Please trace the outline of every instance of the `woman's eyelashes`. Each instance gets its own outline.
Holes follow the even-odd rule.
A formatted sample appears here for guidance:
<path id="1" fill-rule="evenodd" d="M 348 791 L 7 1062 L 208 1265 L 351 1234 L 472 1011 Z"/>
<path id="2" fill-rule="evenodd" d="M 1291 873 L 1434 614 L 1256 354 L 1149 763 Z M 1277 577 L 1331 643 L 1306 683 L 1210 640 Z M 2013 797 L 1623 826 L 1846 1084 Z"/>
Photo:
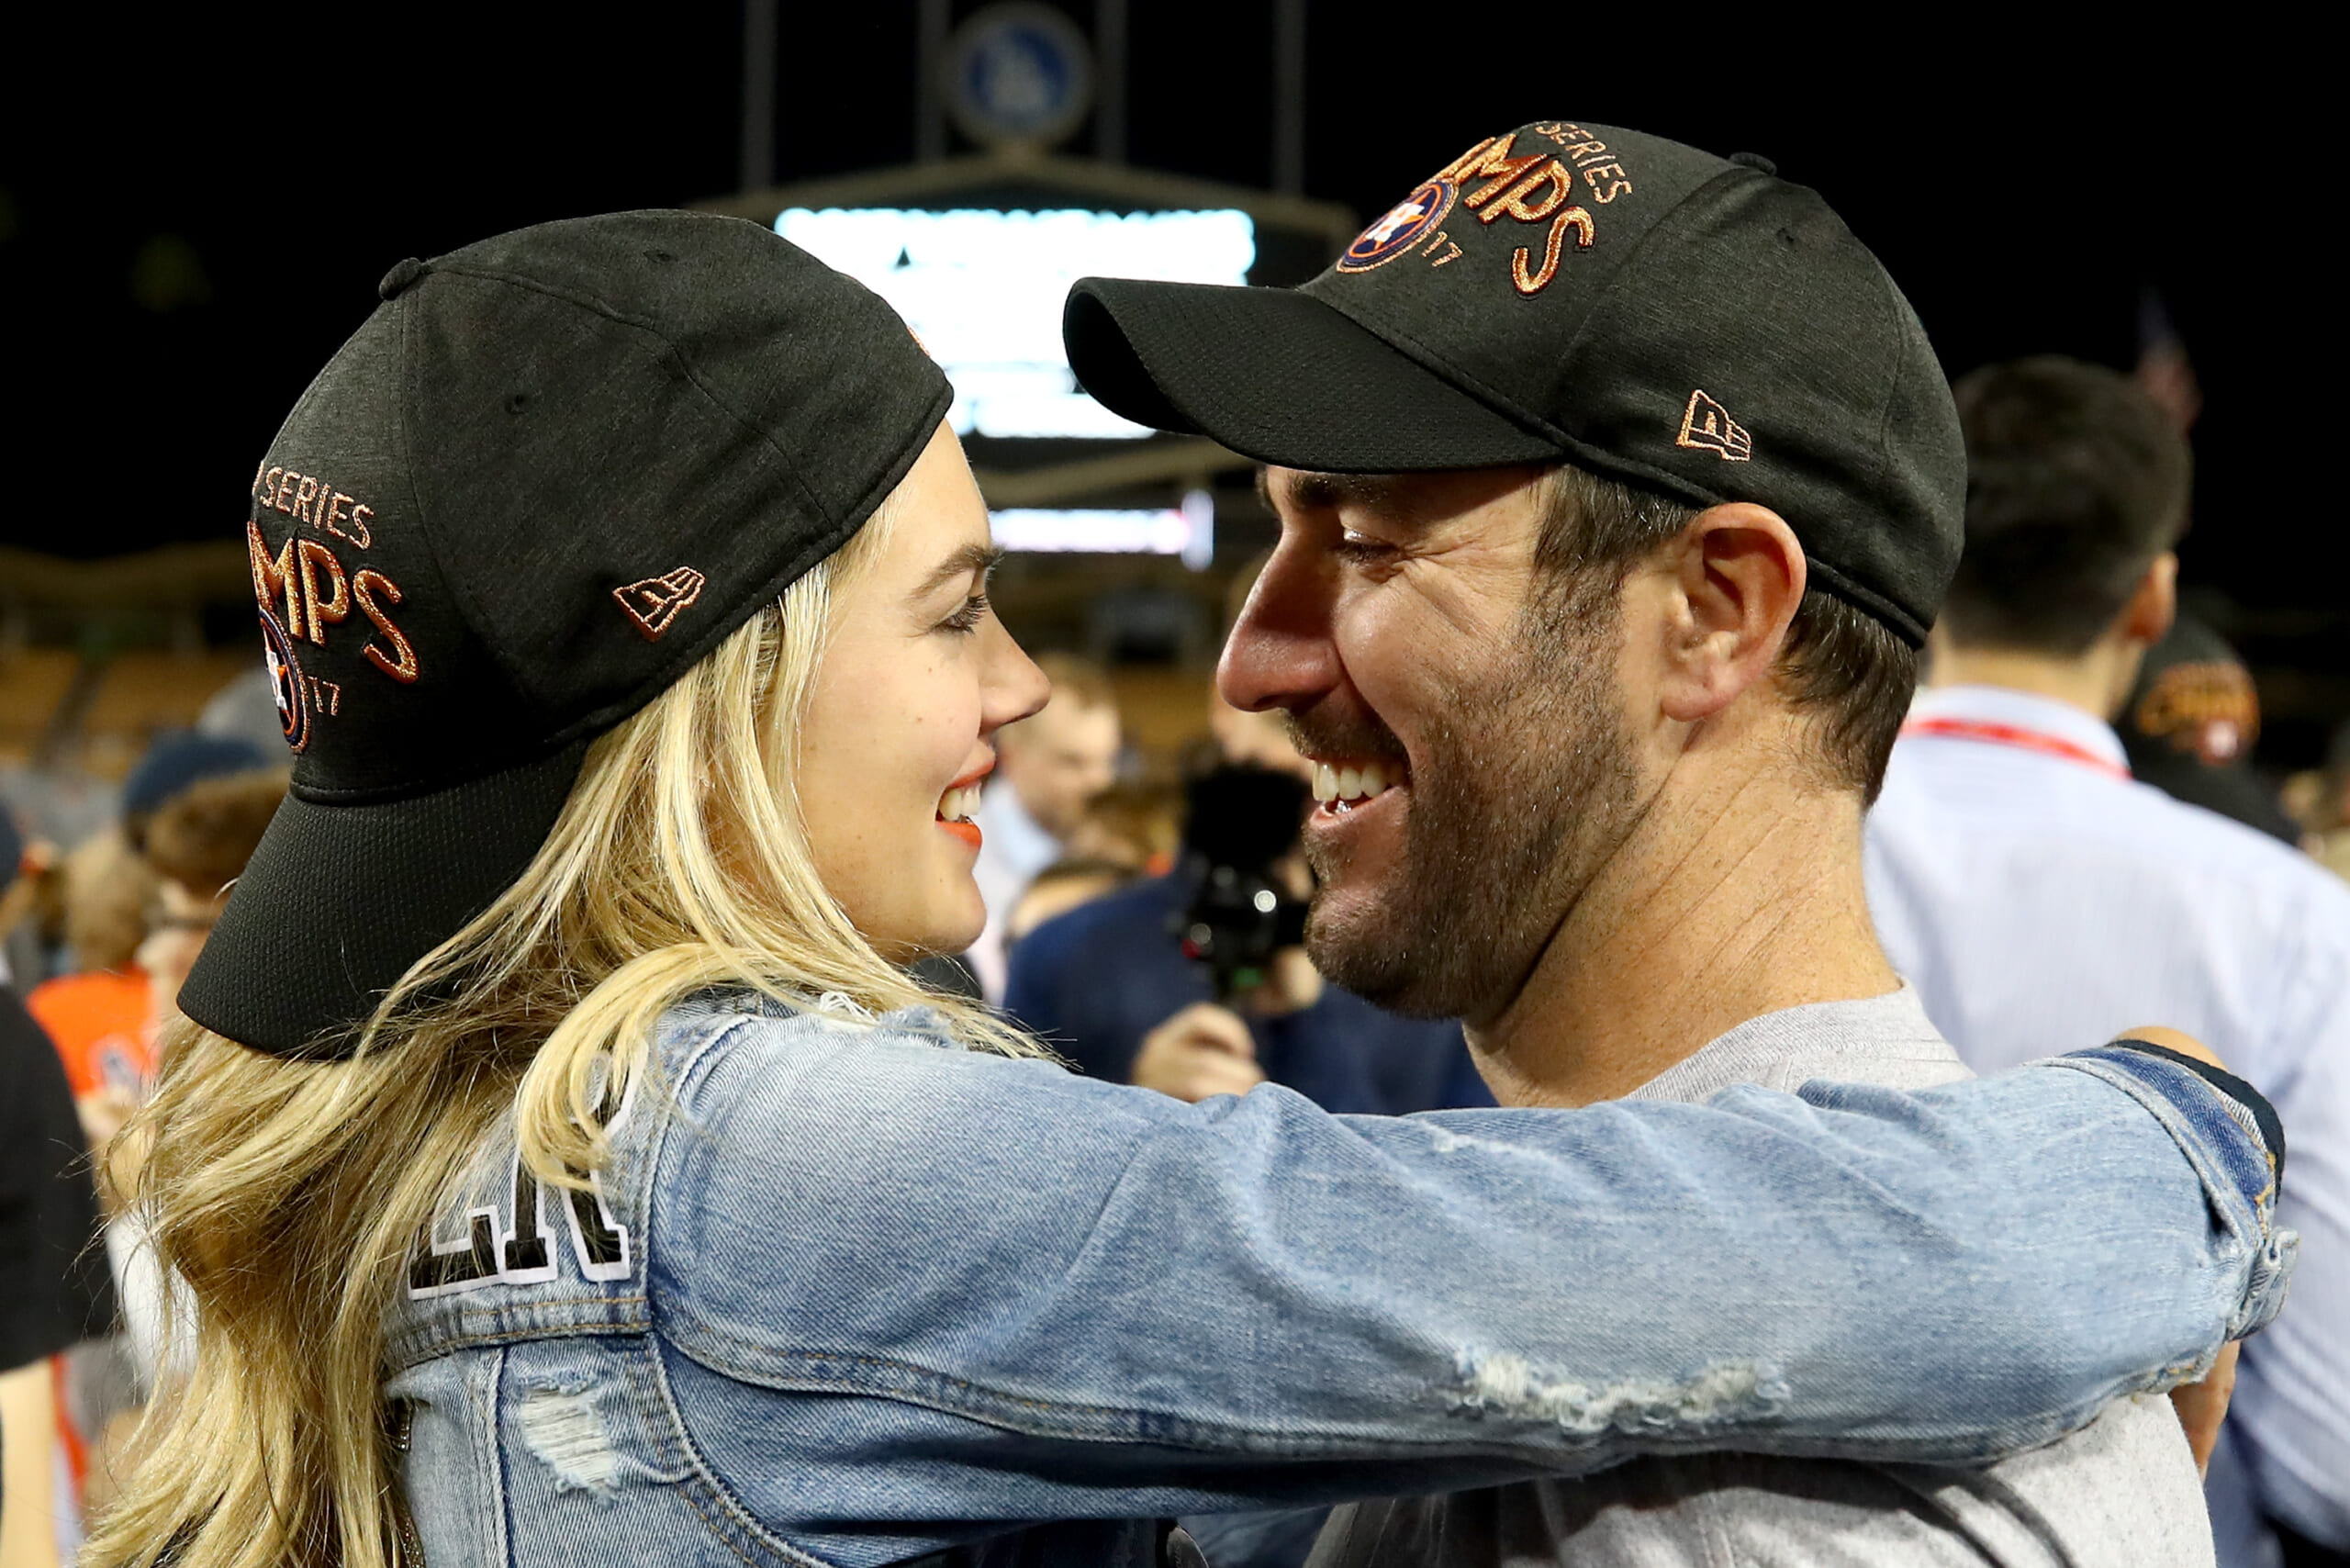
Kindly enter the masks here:
<path id="1" fill-rule="evenodd" d="M 940 630 L 958 634 L 967 634 L 976 631 L 985 619 L 990 610 L 990 600 L 982 590 L 967 598 L 958 610 L 938 624 Z"/>

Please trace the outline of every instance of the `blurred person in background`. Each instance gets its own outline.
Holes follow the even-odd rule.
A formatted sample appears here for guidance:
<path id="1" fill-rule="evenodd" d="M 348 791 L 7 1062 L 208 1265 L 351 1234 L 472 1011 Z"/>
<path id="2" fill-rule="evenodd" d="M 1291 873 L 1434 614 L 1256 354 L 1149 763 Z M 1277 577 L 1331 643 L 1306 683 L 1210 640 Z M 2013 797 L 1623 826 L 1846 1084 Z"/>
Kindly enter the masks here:
<path id="1" fill-rule="evenodd" d="M 1171 868 L 1181 842 L 1183 810 L 1182 790 L 1171 783 L 1140 781 L 1117 783 L 1092 801 L 1064 844 L 1062 858 L 1113 862 L 1138 874 L 1160 874 Z"/>
<path id="2" fill-rule="evenodd" d="M 1044 654 L 1036 661 L 1051 683 L 1052 696 L 1041 712 L 1005 728 L 997 741 L 997 763 L 976 813 L 983 839 L 974 874 L 988 913 L 988 926 L 965 957 L 979 977 L 983 993 L 990 1002 L 1003 1000 L 1006 982 L 1005 933 L 1008 918 L 1033 878 L 1064 854 L 1064 846 L 1092 802 L 1113 786 L 1124 735 L 1110 678 L 1098 665 L 1067 655 Z"/>
<path id="3" fill-rule="evenodd" d="M 56 1050 L 21 1003 L 4 958 L 0 957 L 0 1568 L 48 1568 L 69 1557 L 79 1540 L 79 1517 L 71 1503 L 74 1480 L 73 1428 L 59 1419 L 62 1358 L 76 1345 L 111 1330 L 116 1310 L 113 1286 L 95 1240 L 99 1211 L 73 1099 Z M 24 909 L 17 874 L 25 846 L 8 812 L 0 809 L 0 935 Z"/>
<path id="4" fill-rule="evenodd" d="M 248 670 L 224 684 L 207 702 L 196 722 L 196 733 L 207 737 L 241 741 L 271 755 L 284 743 L 283 720 L 271 674 L 265 667 Z"/>
<path id="5" fill-rule="evenodd" d="M 155 1044 L 236 877 L 240 875 L 284 796 L 289 774 L 275 757 L 243 743 L 177 734 L 157 742 L 126 784 L 121 828 L 84 847 L 84 877 L 68 890 L 69 925 L 78 959 L 107 965 L 44 982 L 30 996 L 31 1010 L 53 1036 L 70 1083 L 105 1206 L 136 1176 L 138 1152 L 117 1138 L 124 1122 L 147 1098 L 159 1068 Z M 166 1288 L 136 1214 L 112 1213 L 94 1258 L 111 1267 L 123 1321 L 101 1326 L 70 1353 L 61 1392 L 84 1512 L 94 1518 L 115 1495 L 115 1457 L 127 1442 L 160 1361 Z"/>
<path id="6" fill-rule="evenodd" d="M 1869 902 L 1888 954 L 1921 993 L 1928 1014 L 1977 1071 L 1995 1072 L 2141 1015 L 2162 1015 L 2222 1047 L 2232 1067 L 2271 1097 L 2292 1129 L 2293 1170 L 2278 1211 L 2303 1237 L 2303 1261 L 2288 1310 L 2244 1351 L 2236 1395 L 2206 1487 L 2223 1565 L 2290 1563 L 2339 1562 L 2350 1541 L 2350 890 L 2275 839 L 2134 780 L 2114 727 L 2146 654 L 2168 631 L 2190 472 L 2186 444 L 2141 391 L 2119 374 L 2065 359 L 2039 358 L 1978 370 L 1956 386 L 1970 463 L 1964 554 L 1933 646 L 1932 688 L 1914 707 L 1867 828 Z M 2180 700 L 2182 722 L 2210 706 Z"/>
<path id="7" fill-rule="evenodd" d="M 170 921 L 169 900 L 145 854 L 150 825 L 178 796 L 207 780 L 274 768 L 279 759 L 249 742 L 182 732 L 158 737 L 124 782 L 118 823 L 73 849 L 62 868 L 69 971 L 30 988 L 26 1003 L 58 1047 L 95 1149 L 103 1146 L 143 1096 L 155 1073 L 154 1034 L 177 990 L 177 974 L 164 977 L 162 992 L 140 958 L 157 921 Z M 168 957 L 175 945 L 168 938 L 155 952 Z"/>
<path id="8" fill-rule="evenodd" d="M 1027 932 L 1013 950 L 1005 1009 L 1089 1075 L 1149 1088 L 1192 1103 L 1277 1081 L 1333 1112 L 1393 1114 L 1492 1103 L 1454 1021 L 1399 1018 L 1323 980 L 1305 953 L 1302 931 L 1261 967 L 1261 980 L 1236 997 L 1220 997 L 1213 966 L 1186 952 L 1182 926 L 1218 863 L 1234 859 L 1220 845 L 1258 826 L 1212 819 L 1236 811 L 1265 812 L 1271 873 L 1289 901 L 1303 901 L 1313 888 L 1297 838 L 1309 793 L 1292 776 L 1243 763 L 1194 781 L 1184 834 L 1186 852 L 1173 870 L 1112 890 Z M 1223 1027 L 1202 1029 L 1192 1010 L 1212 1007 Z M 1270 782 L 1270 790 L 1248 789 L 1250 774 Z"/>
<path id="9" fill-rule="evenodd" d="M 1007 951 L 1013 951 L 1034 931 L 1063 915 L 1128 886 L 1141 876 L 1140 867 L 1123 857 L 1112 858 L 1076 857 L 1056 861 L 1030 882 L 1007 922 Z"/>
<path id="10" fill-rule="evenodd" d="M 2145 651 L 2137 678 L 2114 720 L 2132 777 L 2184 801 L 2213 811 L 2289 845 L 2299 845 L 2302 834 L 2270 787 L 2251 766 L 2252 752 L 2260 732 L 2260 703 L 2252 675 L 2233 648 L 2205 623 L 2181 613 L 2161 639 Z"/>
<path id="11" fill-rule="evenodd" d="M 2345 722 L 2333 733 L 2323 765 L 2294 778 L 2290 809 L 2304 834 L 2304 846 L 2333 873 L 2350 880 L 2350 722 Z"/>

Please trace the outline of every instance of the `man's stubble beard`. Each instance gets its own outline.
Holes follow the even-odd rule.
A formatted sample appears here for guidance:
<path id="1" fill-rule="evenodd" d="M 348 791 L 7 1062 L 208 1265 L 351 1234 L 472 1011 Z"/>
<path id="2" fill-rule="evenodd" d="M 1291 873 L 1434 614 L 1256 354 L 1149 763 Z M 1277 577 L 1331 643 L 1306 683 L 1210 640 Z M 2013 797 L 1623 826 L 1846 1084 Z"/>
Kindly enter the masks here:
<path id="1" fill-rule="evenodd" d="M 1307 929 L 1308 952 L 1324 977 L 1390 1011 L 1411 1016 L 1489 1020 L 1514 1000 L 1561 923 L 1638 819 L 1639 791 L 1632 745 L 1623 728 L 1616 662 L 1621 630 L 1612 591 L 1531 610 L 1506 664 L 1495 676 L 1445 692 L 1414 767 L 1401 829 L 1404 853 L 1385 888 L 1350 890 L 1347 906 L 1318 896 Z M 1319 882 L 1343 876 L 1344 859 L 1325 846 L 1308 848 Z"/>

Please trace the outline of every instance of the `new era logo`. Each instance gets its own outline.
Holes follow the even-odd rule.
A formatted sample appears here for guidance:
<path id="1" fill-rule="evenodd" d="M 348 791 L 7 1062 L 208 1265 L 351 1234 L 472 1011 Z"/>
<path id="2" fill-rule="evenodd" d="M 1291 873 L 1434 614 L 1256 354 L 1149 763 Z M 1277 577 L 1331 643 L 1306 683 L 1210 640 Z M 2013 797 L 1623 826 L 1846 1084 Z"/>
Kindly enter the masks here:
<path id="1" fill-rule="evenodd" d="M 694 602 L 705 583 L 703 574 L 683 566 L 657 577 L 644 579 L 612 589 L 613 597 L 648 642 L 659 639 L 680 611 Z"/>
<path id="2" fill-rule="evenodd" d="M 1725 461 L 1740 462 L 1750 460 L 1752 454 L 1751 441 L 1748 431 L 1732 420 L 1726 409 L 1700 388 L 1692 392 L 1675 444 L 1684 448 L 1713 451 Z"/>

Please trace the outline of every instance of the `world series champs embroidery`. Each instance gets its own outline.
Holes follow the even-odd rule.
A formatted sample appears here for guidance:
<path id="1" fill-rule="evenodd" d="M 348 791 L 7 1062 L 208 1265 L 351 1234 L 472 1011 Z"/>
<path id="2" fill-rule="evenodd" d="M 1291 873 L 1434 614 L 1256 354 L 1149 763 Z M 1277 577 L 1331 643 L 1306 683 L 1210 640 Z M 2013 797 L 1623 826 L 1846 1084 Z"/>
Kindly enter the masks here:
<path id="1" fill-rule="evenodd" d="M 265 461 L 256 472 L 246 533 L 253 590 L 262 624 L 265 665 L 286 744 L 297 755 L 311 744 L 316 718 L 339 716 L 344 687 L 302 668 L 302 645 L 327 647 L 331 629 L 356 614 L 371 628 L 360 654 L 379 674 L 399 685 L 412 685 L 422 672 L 416 650 L 390 614 L 406 597 L 395 580 L 371 565 L 346 566 L 346 554 L 372 548 L 374 508 L 320 478 Z M 261 526 L 265 510 L 285 515 L 298 525 L 273 550 Z"/>
<path id="2" fill-rule="evenodd" d="M 1510 271 L 1512 286 L 1521 297 L 1538 297 L 1556 277 L 1571 241 L 1574 252 L 1590 251 L 1597 239 L 1597 221 L 1584 200 L 1601 207 L 1633 190 L 1631 179 L 1606 143 L 1570 122 L 1544 121 L 1531 129 L 1560 150 L 1517 152 L 1516 131 L 1482 140 L 1426 182 L 1361 232 L 1336 263 L 1340 273 L 1364 273 L 1417 250 L 1432 267 L 1442 267 L 1464 254 L 1460 241 L 1443 225 L 1458 205 L 1488 228 L 1505 217 L 1522 224 L 1547 224 L 1541 242 L 1514 248 Z"/>

